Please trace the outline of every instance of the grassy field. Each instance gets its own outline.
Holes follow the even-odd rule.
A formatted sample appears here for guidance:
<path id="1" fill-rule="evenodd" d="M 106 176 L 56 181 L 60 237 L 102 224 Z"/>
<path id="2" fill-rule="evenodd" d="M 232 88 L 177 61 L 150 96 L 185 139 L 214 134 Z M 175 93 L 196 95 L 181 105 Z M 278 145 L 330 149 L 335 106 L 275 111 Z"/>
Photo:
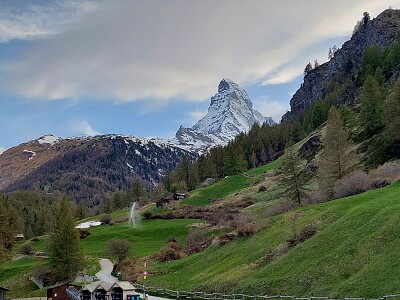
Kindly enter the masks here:
<path id="1" fill-rule="evenodd" d="M 147 284 L 183 290 L 196 290 L 242 292 L 249 294 L 276 294 L 304 296 L 355 297 L 374 297 L 400 292 L 400 263 L 398 251 L 400 247 L 400 184 L 395 184 L 385 188 L 346 198 L 307 207 L 271 218 L 268 228 L 249 238 L 242 238 L 223 246 L 215 245 L 203 252 L 174 262 L 152 265 L 152 271 L 160 275 L 150 275 Z M 270 260 L 265 259 L 266 254 L 279 250 L 289 237 L 311 223 L 319 225 L 319 232 L 311 238 Z"/>
<path id="2" fill-rule="evenodd" d="M 142 220 L 137 228 L 131 228 L 126 223 L 110 226 L 103 226 L 95 227 L 90 230 L 91 234 L 89 237 L 83 240 L 83 244 L 85 255 L 95 257 L 104 257 L 106 251 L 107 241 L 113 238 L 118 238 L 125 239 L 131 242 L 132 246 L 131 253 L 132 257 L 138 258 L 154 254 L 167 244 L 168 238 L 172 236 L 183 243 L 190 229 L 190 224 L 202 222 L 198 220 L 184 219 L 182 220 Z"/>
<path id="3" fill-rule="evenodd" d="M 4 263 L 0 265 L 0 286 L 9 288 L 12 291 L 7 296 L 20 297 L 26 297 L 29 293 L 33 292 L 37 289 L 36 285 L 31 282 L 28 277 L 27 271 L 33 270 L 39 266 L 46 264 L 46 261 L 42 259 L 35 259 L 25 256 L 21 256 L 9 262 Z"/>
<path id="4" fill-rule="evenodd" d="M 250 175 L 257 176 L 267 172 L 273 169 L 275 169 L 279 167 L 282 163 L 282 157 L 279 158 L 272 162 L 257 168 L 252 169 L 246 172 L 245 174 Z"/>

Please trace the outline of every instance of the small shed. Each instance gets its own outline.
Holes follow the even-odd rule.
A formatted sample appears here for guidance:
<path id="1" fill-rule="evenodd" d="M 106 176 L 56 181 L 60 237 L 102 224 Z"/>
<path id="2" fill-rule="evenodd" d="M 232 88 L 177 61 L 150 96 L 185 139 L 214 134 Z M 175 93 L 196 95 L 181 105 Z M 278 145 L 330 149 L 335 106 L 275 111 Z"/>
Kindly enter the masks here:
<path id="1" fill-rule="evenodd" d="M 98 282 L 93 282 L 83 287 L 79 292 L 81 300 L 139 300 L 140 293 L 135 292 L 135 288 L 130 282 L 126 281 L 121 281 L 113 283 L 101 281 L 96 281 Z"/>
<path id="2" fill-rule="evenodd" d="M 6 288 L 0 287 L 0 300 L 5 300 L 6 298 L 6 292 L 9 292 L 10 290 Z"/>
<path id="3" fill-rule="evenodd" d="M 50 288 L 47 289 L 47 300 L 70 300 L 70 299 L 67 293 L 67 290 L 69 287 L 73 287 L 78 290 L 82 287 L 76 285 L 70 284 L 63 284 L 58 286 Z"/>
<path id="4" fill-rule="evenodd" d="M 131 283 L 127 281 L 120 281 L 115 283 L 114 284 L 110 290 L 111 299 L 109 300 L 138 300 L 140 295 L 139 293 L 135 292 L 135 288 L 132 283 Z"/>

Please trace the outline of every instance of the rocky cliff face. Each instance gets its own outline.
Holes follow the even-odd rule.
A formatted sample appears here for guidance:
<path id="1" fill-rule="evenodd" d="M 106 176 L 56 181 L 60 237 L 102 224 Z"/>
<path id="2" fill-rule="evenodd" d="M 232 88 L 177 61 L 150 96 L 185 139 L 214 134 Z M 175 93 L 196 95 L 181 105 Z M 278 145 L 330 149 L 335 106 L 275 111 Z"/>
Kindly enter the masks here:
<path id="1" fill-rule="evenodd" d="M 245 90 L 234 82 L 228 79 L 223 79 L 219 84 L 217 93 L 211 98 L 211 102 L 208 109 L 208 113 L 191 128 L 187 128 L 181 127 L 176 134 L 176 139 L 184 144 L 192 145 L 194 149 L 197 145 L 203 147 L 209 147 L 217 145 L 224 145 L 235 138 L 240 132 L 248 132 L 256 122 L 262 124 L 266 122 L 272 125 L 275 123 L 271 117 L 266 118 L 260 113 L 253 108 L 251 101 Z"/>
<path id="2" fill-rule="evenodd" d="M 380 14 L 374 19 L 362 24 L 357 32 L 352 36 L 350 40 L 344 43 L 341 49 L 338 50 L 330 61 L 321 65 L 317 68 L 305 75 L 303 83 L 293 96 L 290 102 L 291 107 L 291 111 L 284 115 L 283 119 L 287 119 L 300 113 L 318 100 L 323 98 L 333 88 L 332 85 L 336 83 L 351 82 L 353 83 L 348 89 L 354 89 L 354 86 L 353 70 L 358 70 L 361 65 L 361 60 L 365 49 L 370 46 L 376 45 L 383 49 L 388 48 L 399 37 L 400 21 L 400 11 L 391 9 L 387 9 Z M 337 100 L 343 102 L 350 103 L 354 102 L 355 98 L 351 96 L 351 93 L 345 93 L 345 99 Z"/>

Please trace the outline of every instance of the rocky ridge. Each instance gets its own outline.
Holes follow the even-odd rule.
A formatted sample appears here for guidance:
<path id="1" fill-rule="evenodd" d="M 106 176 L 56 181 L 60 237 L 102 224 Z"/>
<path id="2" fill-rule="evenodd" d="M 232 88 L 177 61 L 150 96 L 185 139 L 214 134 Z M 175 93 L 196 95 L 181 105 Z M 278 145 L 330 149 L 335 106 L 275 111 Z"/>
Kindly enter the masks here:
<path id="1" fill-rule="evenodd" d="M 332 85 L 338 83 L 350 82 L 342 98 L 338 99 L 338 104 L 353 104 L 357 99 L 356 86 L 357 78 L 357 74 L 354 74 L 354 70 L 359 70 L 361 65 L 361 60 L 365 49 L 370 46 L 377 45 L 382 49 L 386 49 L 394 43 L 399 36 L 400 24 L 400 10 L 388 9 L 381 13 L 374 19 L 362 24 L 356 32 L 352 36 L 350 40 L 344 43 L 342 47 L 337 51 L 332 59 L 307 73 L 304 77 L 304 81 L 300 88 L 295 93 L 290 101 L 291 111 L 285 114 L 282 119 L 286 120 L 298 115 L 317 101 L 324 98 L 334 87 Z"/>

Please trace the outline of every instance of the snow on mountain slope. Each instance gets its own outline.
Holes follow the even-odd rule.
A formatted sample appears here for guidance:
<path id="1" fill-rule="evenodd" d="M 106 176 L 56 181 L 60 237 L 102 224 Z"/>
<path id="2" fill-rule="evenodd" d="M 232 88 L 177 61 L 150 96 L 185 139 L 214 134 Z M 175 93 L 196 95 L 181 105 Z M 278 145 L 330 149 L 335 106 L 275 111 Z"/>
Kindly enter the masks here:
<path id="1" fill-rule="evenodd" d="M 248 132 L 256 122 L 260 124 L 267 123 L 271 125 L 275 124 L 274 120 L 270 117 L 265 118 L 262 114 L 253 108 L 251 100 L 244 89 L 231 80 L 224 78 L 219 84 L 217 94 L 211 98 L 211 103 L 208 109 L 208 113 L 191 128 L 185 128 L 181 126 L 176 135 L 176 140 L 185 145 L 191 145 L 195 150 L 197 145 L 202 148 L 218 145 L 224 145 L 235 138 L 240 132 Z"/>

